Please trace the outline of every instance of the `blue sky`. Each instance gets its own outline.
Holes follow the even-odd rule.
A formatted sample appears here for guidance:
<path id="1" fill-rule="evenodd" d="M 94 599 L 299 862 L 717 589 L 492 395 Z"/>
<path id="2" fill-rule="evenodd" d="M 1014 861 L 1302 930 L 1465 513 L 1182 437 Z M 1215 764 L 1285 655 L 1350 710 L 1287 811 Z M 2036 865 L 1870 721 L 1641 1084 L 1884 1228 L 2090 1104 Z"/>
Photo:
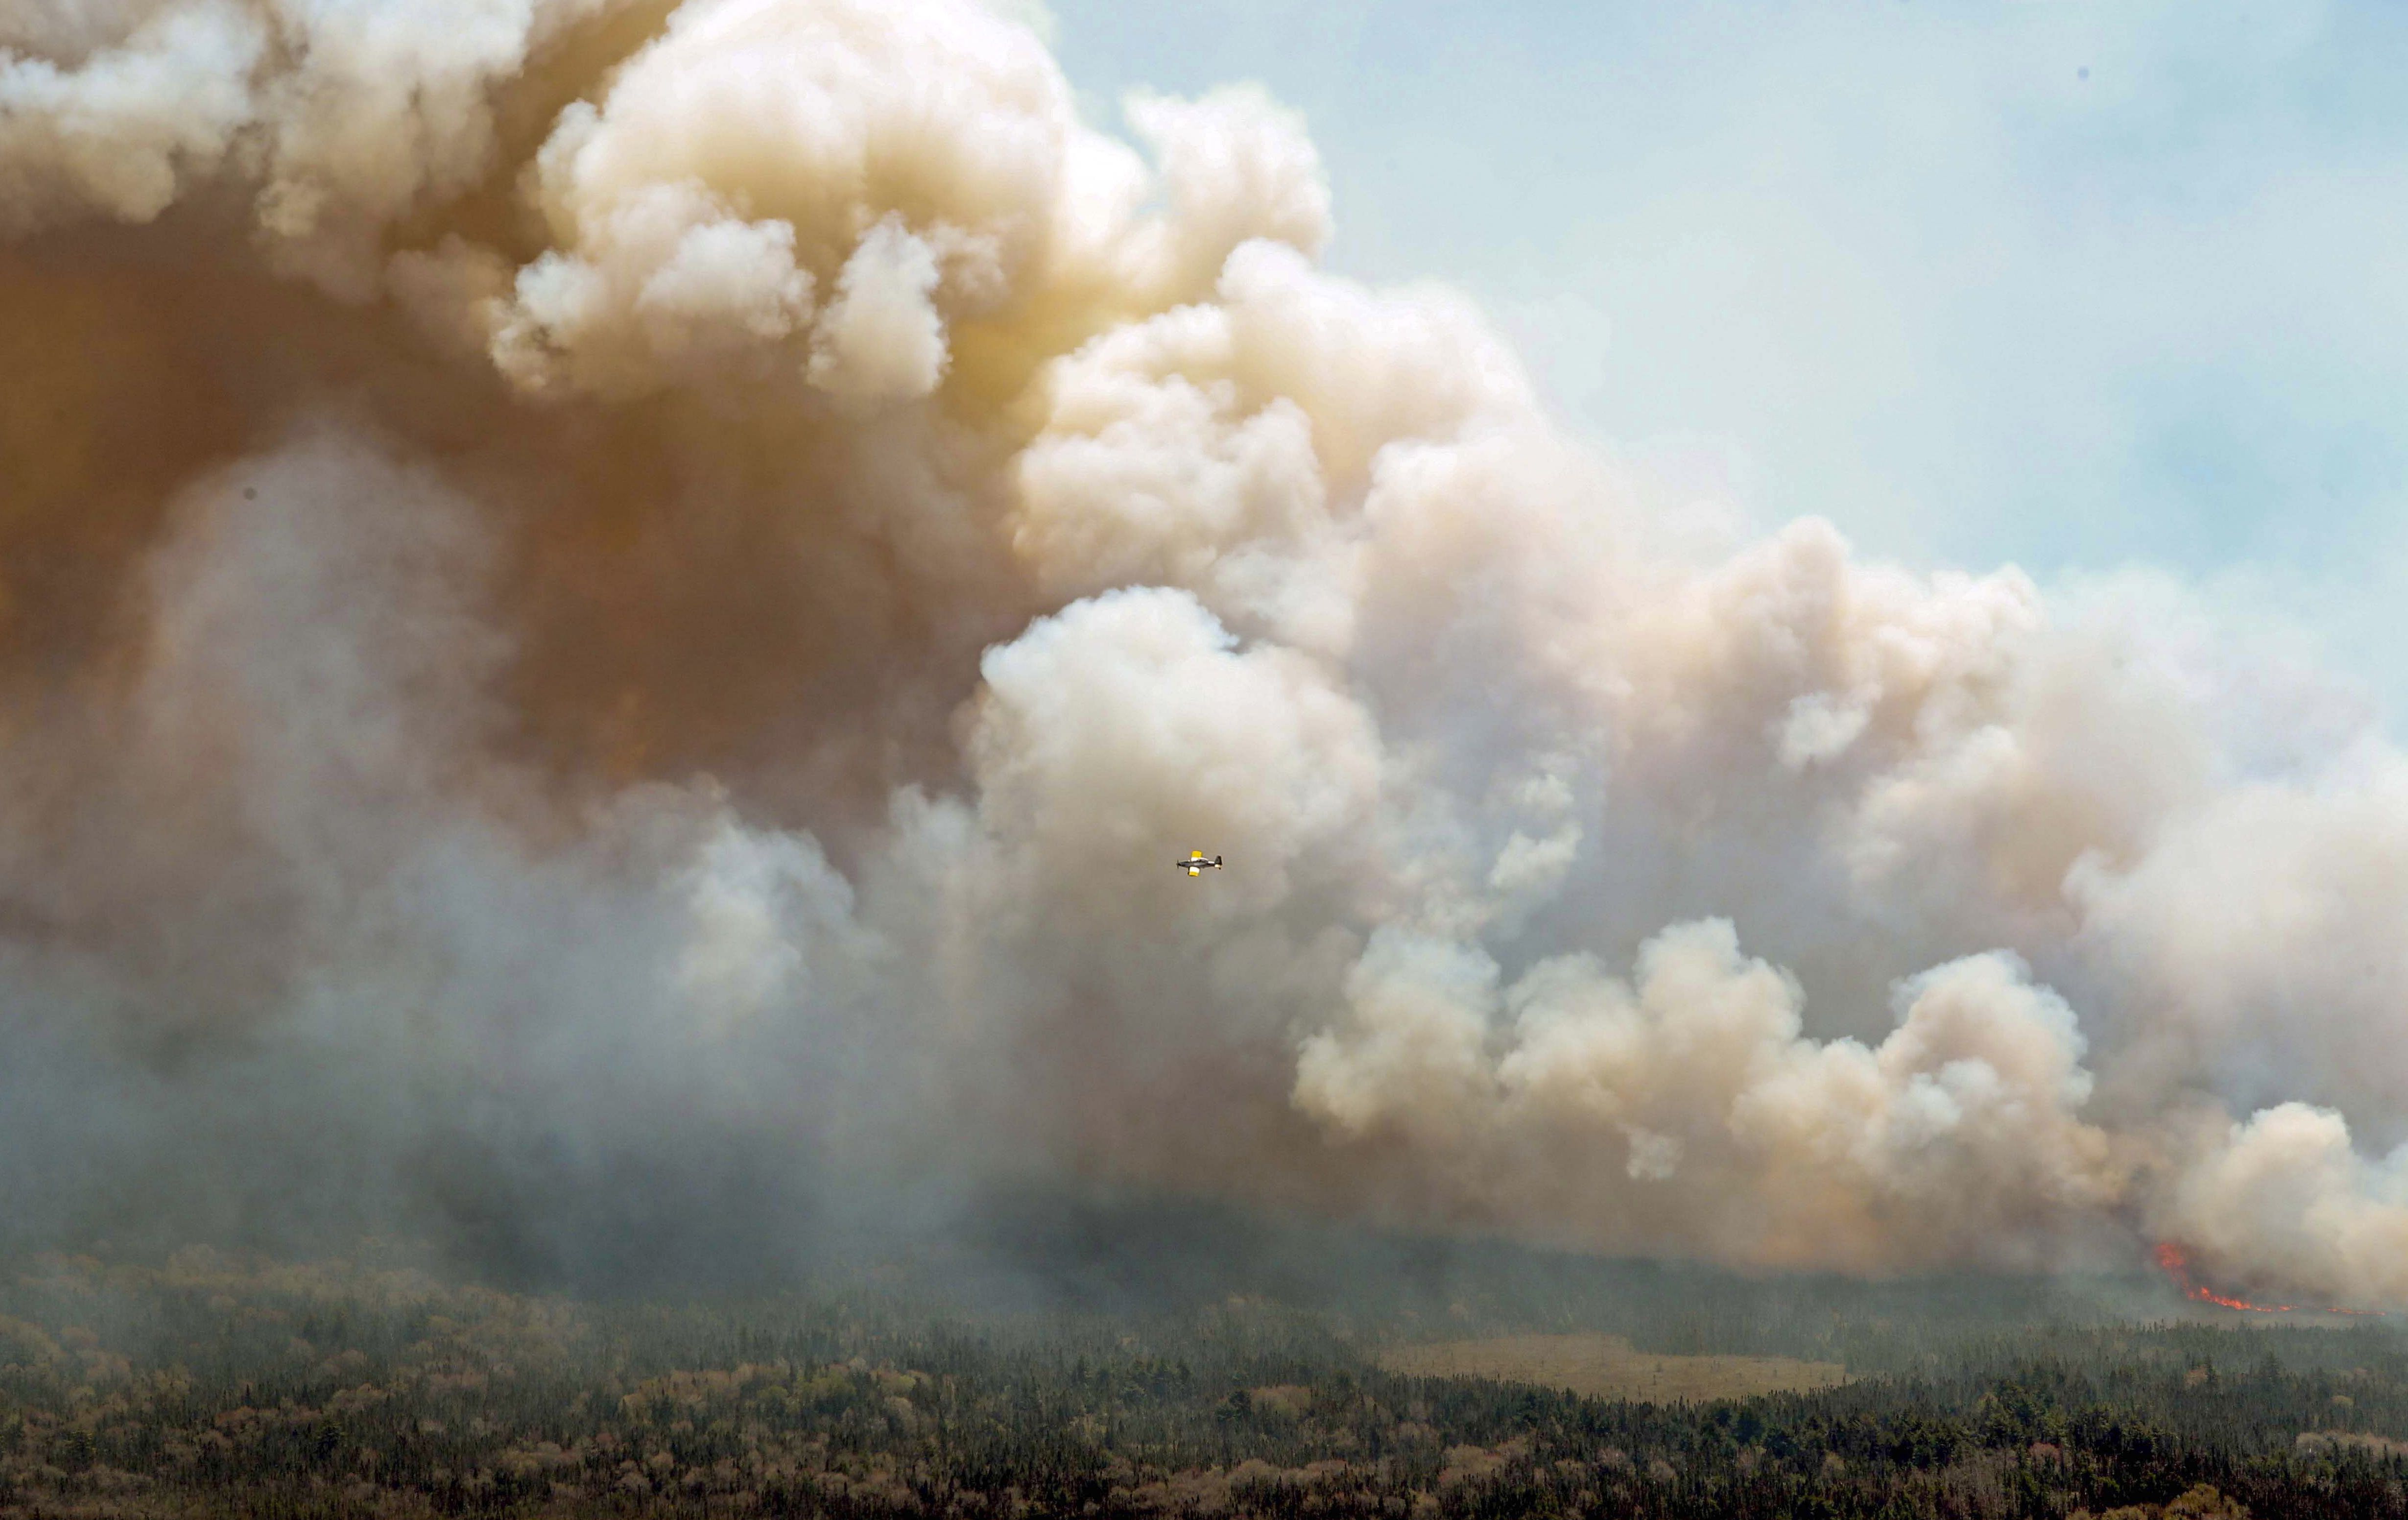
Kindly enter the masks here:
<path id="1" fill-rule="evenodd" d="M 1332 265 L 1382 283 L 1436 278 L 1474 293 L 1515 338 L 1573 423 L 1769 523 L 1810 511 L 1830 517 L 1869 551 L 1923 565 L 2016 565 L 2060 587 L 2144 566 L 2188 580 L 2243 622 L 2296 624 L 2383 697 L 2396 730 L 2408 708 L 2408 5 L 2214 0 L 2171 3 L 1570 4 L 1560 0 L 1185 0 L 1177 6 L 1051 0 L 1056 50 L 1100 122 L 1131 86 L 1185 92 L 1251 79 L 1303 112 L 1330 168 L 1340 227 Z"/>

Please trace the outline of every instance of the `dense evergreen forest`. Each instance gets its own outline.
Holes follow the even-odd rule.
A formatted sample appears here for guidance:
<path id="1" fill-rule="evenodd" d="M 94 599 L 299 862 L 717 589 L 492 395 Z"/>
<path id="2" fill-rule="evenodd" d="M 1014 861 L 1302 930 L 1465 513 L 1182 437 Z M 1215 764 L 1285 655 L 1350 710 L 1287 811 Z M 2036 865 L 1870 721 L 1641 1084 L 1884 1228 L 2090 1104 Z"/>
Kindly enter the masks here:
<path id="1" fill-rule="evenodd" d="M 1066 1295 L 942 1296 L 889 1272 L 812 1293 L 666 1299 L 564 1298 L 449 1282 L 395 1265 L 275 1263 L 190 1251 L 145 1263 L 56 1255 L 11 1262 L 0 1275 L 0 1513 L 111 1514 L 1270 1515 L 2023 1516 L 2408 1515 L 2408 1341 L 2382 1322 L 2309 1326 L 2132 1316 L 2153 1286 L 2028 1281 L 1873 1286 L 1805 1281 L 1758 1283 L 1660 1267 L 1453 1256 L 1441 1276 L 1391 1270 L 1337 1306 L 1320 1292 L 1111 1298 L 1093 1283 Z M 1853 1382 L 1818 1393 L 1668 1405 L 1594 1399 L 1513 1384 L 1383 1371 L 1376 1349 L 1400 1341 L 1570 1326 L 1615 1332 L 1659 1352 L 1773 1352 L 1846 1361 Z"/>

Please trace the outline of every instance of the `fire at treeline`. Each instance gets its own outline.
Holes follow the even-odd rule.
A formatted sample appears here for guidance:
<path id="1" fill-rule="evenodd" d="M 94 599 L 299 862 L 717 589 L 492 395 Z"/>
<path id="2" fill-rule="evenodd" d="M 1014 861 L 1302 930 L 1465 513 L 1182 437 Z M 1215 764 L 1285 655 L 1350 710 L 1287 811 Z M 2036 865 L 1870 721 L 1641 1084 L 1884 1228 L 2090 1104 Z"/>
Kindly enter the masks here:
<path id="1" fill-rule="evenodd" d="M 1373 1284 L 1349 1307 L 1226 1292 L 1099 1309 L 938 1298 L 887 1271 L 774 1298 L 586 1301 L 464 1283 L 375 1261 L 288 1263 L 188 1251 L 145 1263 L 56 1255 L 13 1261 L 0 1283 L 0 1513 L 14 1515 L 166 1513 L 853 1515 L 1905 1515 L 2024 1516 L 2408 1515 L 2408 1350 L 2393 1327 L 2134 1319 L 2063 1283 L 1767 1283 L 1650 1265 L 1593 1263 L 1534 1287 L 1527 1264 L 1454 1266 L 1443 1283 Z M 1567 1326 L 1612 1331 L 1653 1352 L 1804 1355 L 1845 1362 L 1850 1382 L 1817 1392 L 1666 1402 L 1594 1398 L 1490 1379 L 1406 1376 L 1382 1368 L 1383 1346 Z"/>

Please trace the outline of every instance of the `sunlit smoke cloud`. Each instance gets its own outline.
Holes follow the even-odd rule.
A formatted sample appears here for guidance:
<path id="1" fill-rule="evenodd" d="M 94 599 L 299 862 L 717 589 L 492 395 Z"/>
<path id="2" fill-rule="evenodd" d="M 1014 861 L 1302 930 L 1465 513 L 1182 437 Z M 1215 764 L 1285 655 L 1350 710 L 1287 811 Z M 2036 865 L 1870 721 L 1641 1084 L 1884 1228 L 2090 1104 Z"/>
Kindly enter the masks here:
<path id="1" fill-rule="evenodd" d="M 2017 572 L 1916 574 L 1863 560 L 1814 521 L 1706 558 L 1623 465 L 1567 438 L 1480 314 L 1443 291 L 1371 292 L 1321 270 L 1330 197 L 1302 122 L 1254 90 L 1129 103 L 1135 148 L 1083 122 L 1039 36 L 1003 11 L 931 0 L 698 0 L 665 7 L 480 2 L 361 9 L 167 0 L 72 8 L 0 35 L 0 1204 L 23 1238 L 125 1227 L 290 1238 L 357 1226 L 432 1231 L 474 1255 L 560 1261 L 670 1237 L 786 1249 L 817 1220 L 931 1216 L 982 1186 L 1097 1183 L 1756 1267 L 1888 1271 L 2141 1260 L 2143 1240 L 2173 1240 L 2219 1281 L 2291 1284 L 2332 1301 L 2408 1302 L 2408 1184 L 2365 1147 L 2407 1141 L 2408 761 L 2346 721 L 2290 754 L 2250 740 L 2233 712 L 2324 710 L 2204 633 L 2177 649 L 2100 609 L 2056 609 Z M 1197 845 L 1229 868 L 1192 882 L 1168 863 Z"/>

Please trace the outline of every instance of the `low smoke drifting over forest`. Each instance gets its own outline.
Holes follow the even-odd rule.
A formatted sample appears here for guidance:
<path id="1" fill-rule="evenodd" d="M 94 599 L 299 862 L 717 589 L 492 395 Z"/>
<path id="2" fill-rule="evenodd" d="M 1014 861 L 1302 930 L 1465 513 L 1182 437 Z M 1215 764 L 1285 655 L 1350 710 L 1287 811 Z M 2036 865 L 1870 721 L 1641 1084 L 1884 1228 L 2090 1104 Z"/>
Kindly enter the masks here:
<path id="1" fill-rule="evenodd" d="M 14 1246 L 135 1236 L 288 1249 L 371 1229 L 429 1240 L 479 1269 L 666 1271 L 782 1262 L 832 1235 L 938 1236 L 1007 1190 L 1107 1190 L 1753 1269 L 2131 1269 L 2162 1244 L 2218 1290 L 2349 1307 L 2407 1305 L 2408 1053 L 2408 758 L 2316 678 L 2231 653 L 2204 606 L 2061 609 L 2015 569 L 1919 574 L 1863 559 L 1820 521 L 1738 535 L 1559 426 L 1482 314 L 1441 290 L 1372 291 L 1322 270 L 1331 196 L 1302 122 L 1257 90 L 1129 101 L 1126 141 L 1084 120 L 1044 42 L 1011 15 L 938 0 L 438 0 L 340 7 L 251 0 L 89 0 L 0 13 L 0 1225 Z M 1195 882 L 1168 867 L 1193 846 L 1228 861 Z"/>

